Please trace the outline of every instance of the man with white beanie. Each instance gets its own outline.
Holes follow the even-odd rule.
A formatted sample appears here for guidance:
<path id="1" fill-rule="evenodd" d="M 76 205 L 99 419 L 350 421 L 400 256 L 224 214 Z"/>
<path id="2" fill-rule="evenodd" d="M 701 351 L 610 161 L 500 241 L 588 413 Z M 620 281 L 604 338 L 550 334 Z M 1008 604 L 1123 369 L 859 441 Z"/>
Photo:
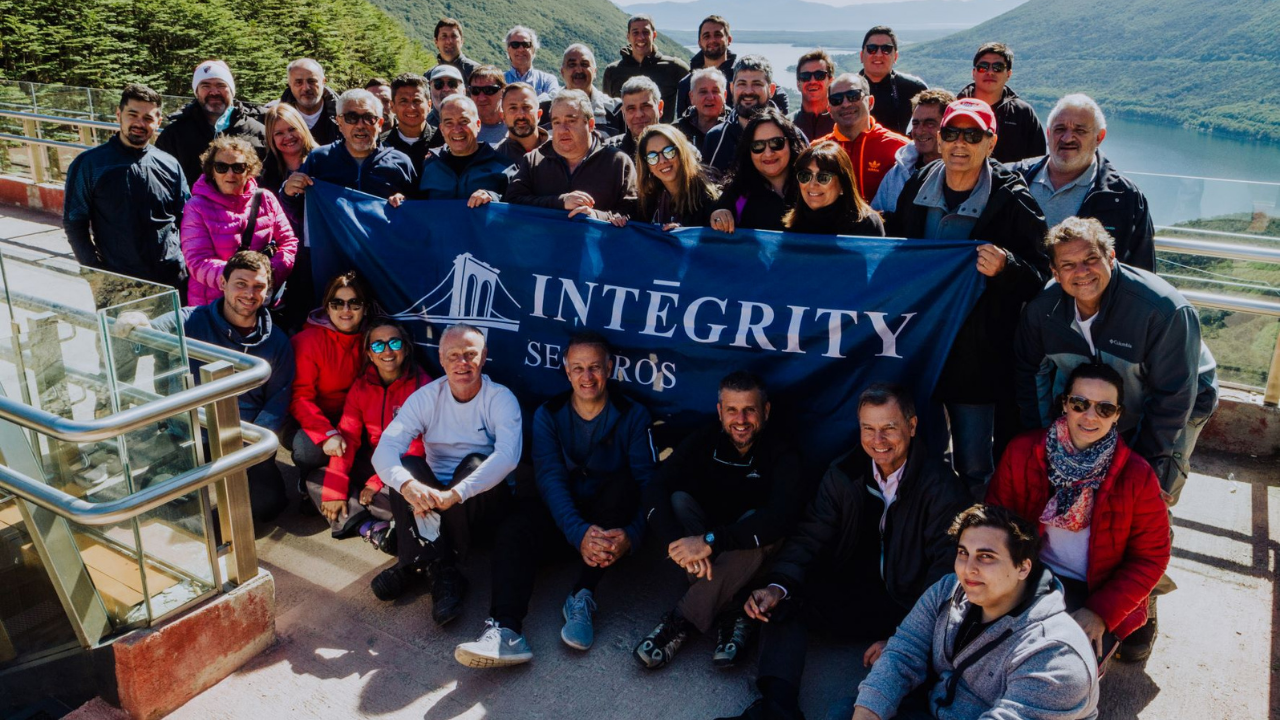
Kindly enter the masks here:
<path id="1" fill-rule="evenodd" d="M 247 108 L 235 98 L 235 83 L 229 66 L 223 60 L 206 60 L 196 67 L 191 81 L 195 99 L 172 116 L 169 124 L 156 139 L 156 146 L 174 156 L 178 159 L 189 187 L 201 176 L 200 156 L 215 138 L 222 135 L 239 136 L 248 141 L 262 159 L 266 159 L 265 130 L 262 123 L 247 112 Z"/>

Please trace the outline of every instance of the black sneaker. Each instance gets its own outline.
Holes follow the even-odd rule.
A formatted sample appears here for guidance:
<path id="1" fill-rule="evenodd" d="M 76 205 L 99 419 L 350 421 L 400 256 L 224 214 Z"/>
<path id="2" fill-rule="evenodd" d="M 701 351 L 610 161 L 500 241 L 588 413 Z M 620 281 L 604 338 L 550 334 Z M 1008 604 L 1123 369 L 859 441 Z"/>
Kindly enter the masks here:
<path id="1" fill-rule="evenodd" d="M 656 628 L 634 649 L 634 654 L 641 663 L 650 669 L 657 669 L 667 664 L 687 638 L 691 627 L 687 621 L 672 611 L 663 616 Z"/>
<path id="2" fill-rule="evenodd" d="M 1146 623 L 1121 641 L 1120 646 L 1115 655 L 1116 659 L 1123 662 L 1131 663 L 1142 662 L 1150 657 L 1157 636 L 1158 626 L 1156 610 L 1156 597 L 1149 597 L 1148 608 L 1148 619 Z"/>
<path id="3" fill-rule="evenodd" d="M 739 655 L 746 647 L 754 632 L 756 625 L 744 612 L 739 611 L 725 617 L 719 625 L 717 632 L 717 642 L 713 657 L 713 665 L 719 668 L 728 668 L 734 666 Z"/>
<path id="4" fill-rule="evenodd" d="M 466 579 L 453 563 L 436 562 L 429 571 L 431 578 L 431 591 L 433 600 L 432 617 L 436 624 L 442 626 L 455 619 L 461 612 L 462 604 L 468 584 Z"/>
<path id="5" fill-rule="evenodd" d="M 379 573 L 371 582 L 371 588 L 375 596 L 381 601 L 392 601 L 399 597 L 414 584 L 422 578 L 422 573 L 393 566 Z"/>

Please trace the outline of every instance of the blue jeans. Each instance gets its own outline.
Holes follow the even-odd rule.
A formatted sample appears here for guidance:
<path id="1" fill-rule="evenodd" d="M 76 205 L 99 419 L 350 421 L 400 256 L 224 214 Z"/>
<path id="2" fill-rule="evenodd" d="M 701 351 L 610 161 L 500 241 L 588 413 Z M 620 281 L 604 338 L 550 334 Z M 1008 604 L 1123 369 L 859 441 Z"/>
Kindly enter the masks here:
<path id="1" fill-rule="evenodd" d="M 950 427 L 953 468 L 968 487 L 985 486 L 994 473 L 993 440 L 995 429 L 996 406 L 992 404 L 975 405 L 952 403 L 946 403 L 945 407 Z"/>

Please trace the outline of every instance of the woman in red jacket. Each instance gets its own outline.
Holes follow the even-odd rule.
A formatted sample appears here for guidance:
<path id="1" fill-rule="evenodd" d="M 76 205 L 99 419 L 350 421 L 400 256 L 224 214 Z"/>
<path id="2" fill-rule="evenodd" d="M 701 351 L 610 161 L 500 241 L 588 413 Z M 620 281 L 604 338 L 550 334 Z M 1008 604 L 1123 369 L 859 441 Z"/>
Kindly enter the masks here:
<path id="1" fill-rule="evenodd" d="M 1024 433 L 1009 443 L 989 487 L 986 502 L 1008 508 L 1028 519 L 1038 519 L 1043 544 L 1040 556 L 1065 586 L 1067 608 L 1081 626 L 1103 660 L 1121 640 L 1120 659 L 1134 662 L 1149 656 L 1155 633 L 1154 611 L 1148 621 L 1148 599 L 1164 573 L 1171 555 L 1170 522 L 1157 478 L 1148 463 L 1130 450 L 1116 429 L 1123 406 L 1123 382 L 1119 374 L 1107 365 L 1087 362 L 1071 372 L 1063 402 L 1063 413 L 1049 428 Z"/>
<path id="2" fill-rule="evenodd" d="M 381 521 L 390 521 L 391 513 L 388 491 L 372 468 L 371 457 L 383 431 L 410 395 L 431 380 L 414 362 L 410 338 L 401 326 L 389 318 L 379 318 L 372 321 L 363 344 L 367 360 L 364 369 L 347 394 L 338 427 L 344 442 L 344 452 L 330 458 L 326 471 L 308 476 L 306 489 L 313 503 L 330 522 L 334 538 L 347 536 L 371 516 Z M 424 450 L 420 439 L 415 439 L 410 448 L 409 454 L 424 456 Z"/>
<path id="3" fill-rule="evenodd" d="M 327 286 L 321 307 L 311 312 L 303 329 L 292 338 L 295 357 L 295 375 L 289 412 L 301 427 L 292 442 L 292 457 L 301 479 L 325 467 L 330 458 L 343 455 L 345 442 L 337 427 L 347 393 L 363 366 L 362 341 L 366 318 L 370 313 L 368 292 L 358 275 L 353 271 L 335 277 Z"/>

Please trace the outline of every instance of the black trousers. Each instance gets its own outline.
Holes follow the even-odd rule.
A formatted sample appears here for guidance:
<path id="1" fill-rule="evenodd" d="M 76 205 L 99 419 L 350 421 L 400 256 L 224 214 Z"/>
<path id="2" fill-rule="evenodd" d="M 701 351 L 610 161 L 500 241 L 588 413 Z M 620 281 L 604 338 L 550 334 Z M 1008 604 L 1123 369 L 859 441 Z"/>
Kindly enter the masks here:
<path id="1" fill-rule="evenodd" d="M 823 634 L 851 642 L 884 640 L 890 637 L 909 610 L 893 602 L 879 577 L 833 579 L 837 572 L 831 571 L 815 578 L 816 584 L 804 590 L 801 596 L 784 600 L 774 611 L 762 630 L 757 683 L 761 693 L 789 706 L 797 702 L 805 661 L 809 629 L 820 630 Z"/>
<path id="2" fill-rule="evenodd" d="M 511 491 L 508 483 L 503 482 L 463 503 L 459 503 L 440 513 L 441 525 L 440 536 L 432 543 L 419 538 L 412 508 L 399 492 L 391 491 L 391 508 L 397 535 L 398 567 L 402 568 L 427 565 L 437 560 L 448 562 L 466 558 L 475 538 L 493 533 L 508 510 L 511 500 Z M 448 489 L 436 477 L 423 457 L 403 456 L 400 461 L 416 480 L 438 490 Z M 455 485 L 475 471 L 487 456 L 472 454 L 462 459 L 455 471 L 452 481 Z"/>
<path id="3" fill-rule="evenodd" d="M 558 527 L 540 496 L 525 495 L 516 498 L 513 511 L 499 530 L 493 553 L 491 615 L 501 626 L 520 632 L 533 590 L 538 566 L 544 561 L 558 557 L 573 558 L 580 570 L 572 592 L 587 589 L 593 591 L 608 569 L 589 566 L 582 560 L 579 548 L 572 547 Z M 613 476 L 604 482 L 600 491 L 594 497 L 576 499 L 577 510 L 586 522 L 607 529 L 623 528 L 635 517 L 640 500 L 639 488 L 628 473 Z"/>
<path id="4" fill-rule="evenodd" d="M 284 510 L 288 503 L 288 499 L 282 474 L 273 457 L 247 468 L 247 473 L 252 514 L 255 525 L 273 520 Z"/>

